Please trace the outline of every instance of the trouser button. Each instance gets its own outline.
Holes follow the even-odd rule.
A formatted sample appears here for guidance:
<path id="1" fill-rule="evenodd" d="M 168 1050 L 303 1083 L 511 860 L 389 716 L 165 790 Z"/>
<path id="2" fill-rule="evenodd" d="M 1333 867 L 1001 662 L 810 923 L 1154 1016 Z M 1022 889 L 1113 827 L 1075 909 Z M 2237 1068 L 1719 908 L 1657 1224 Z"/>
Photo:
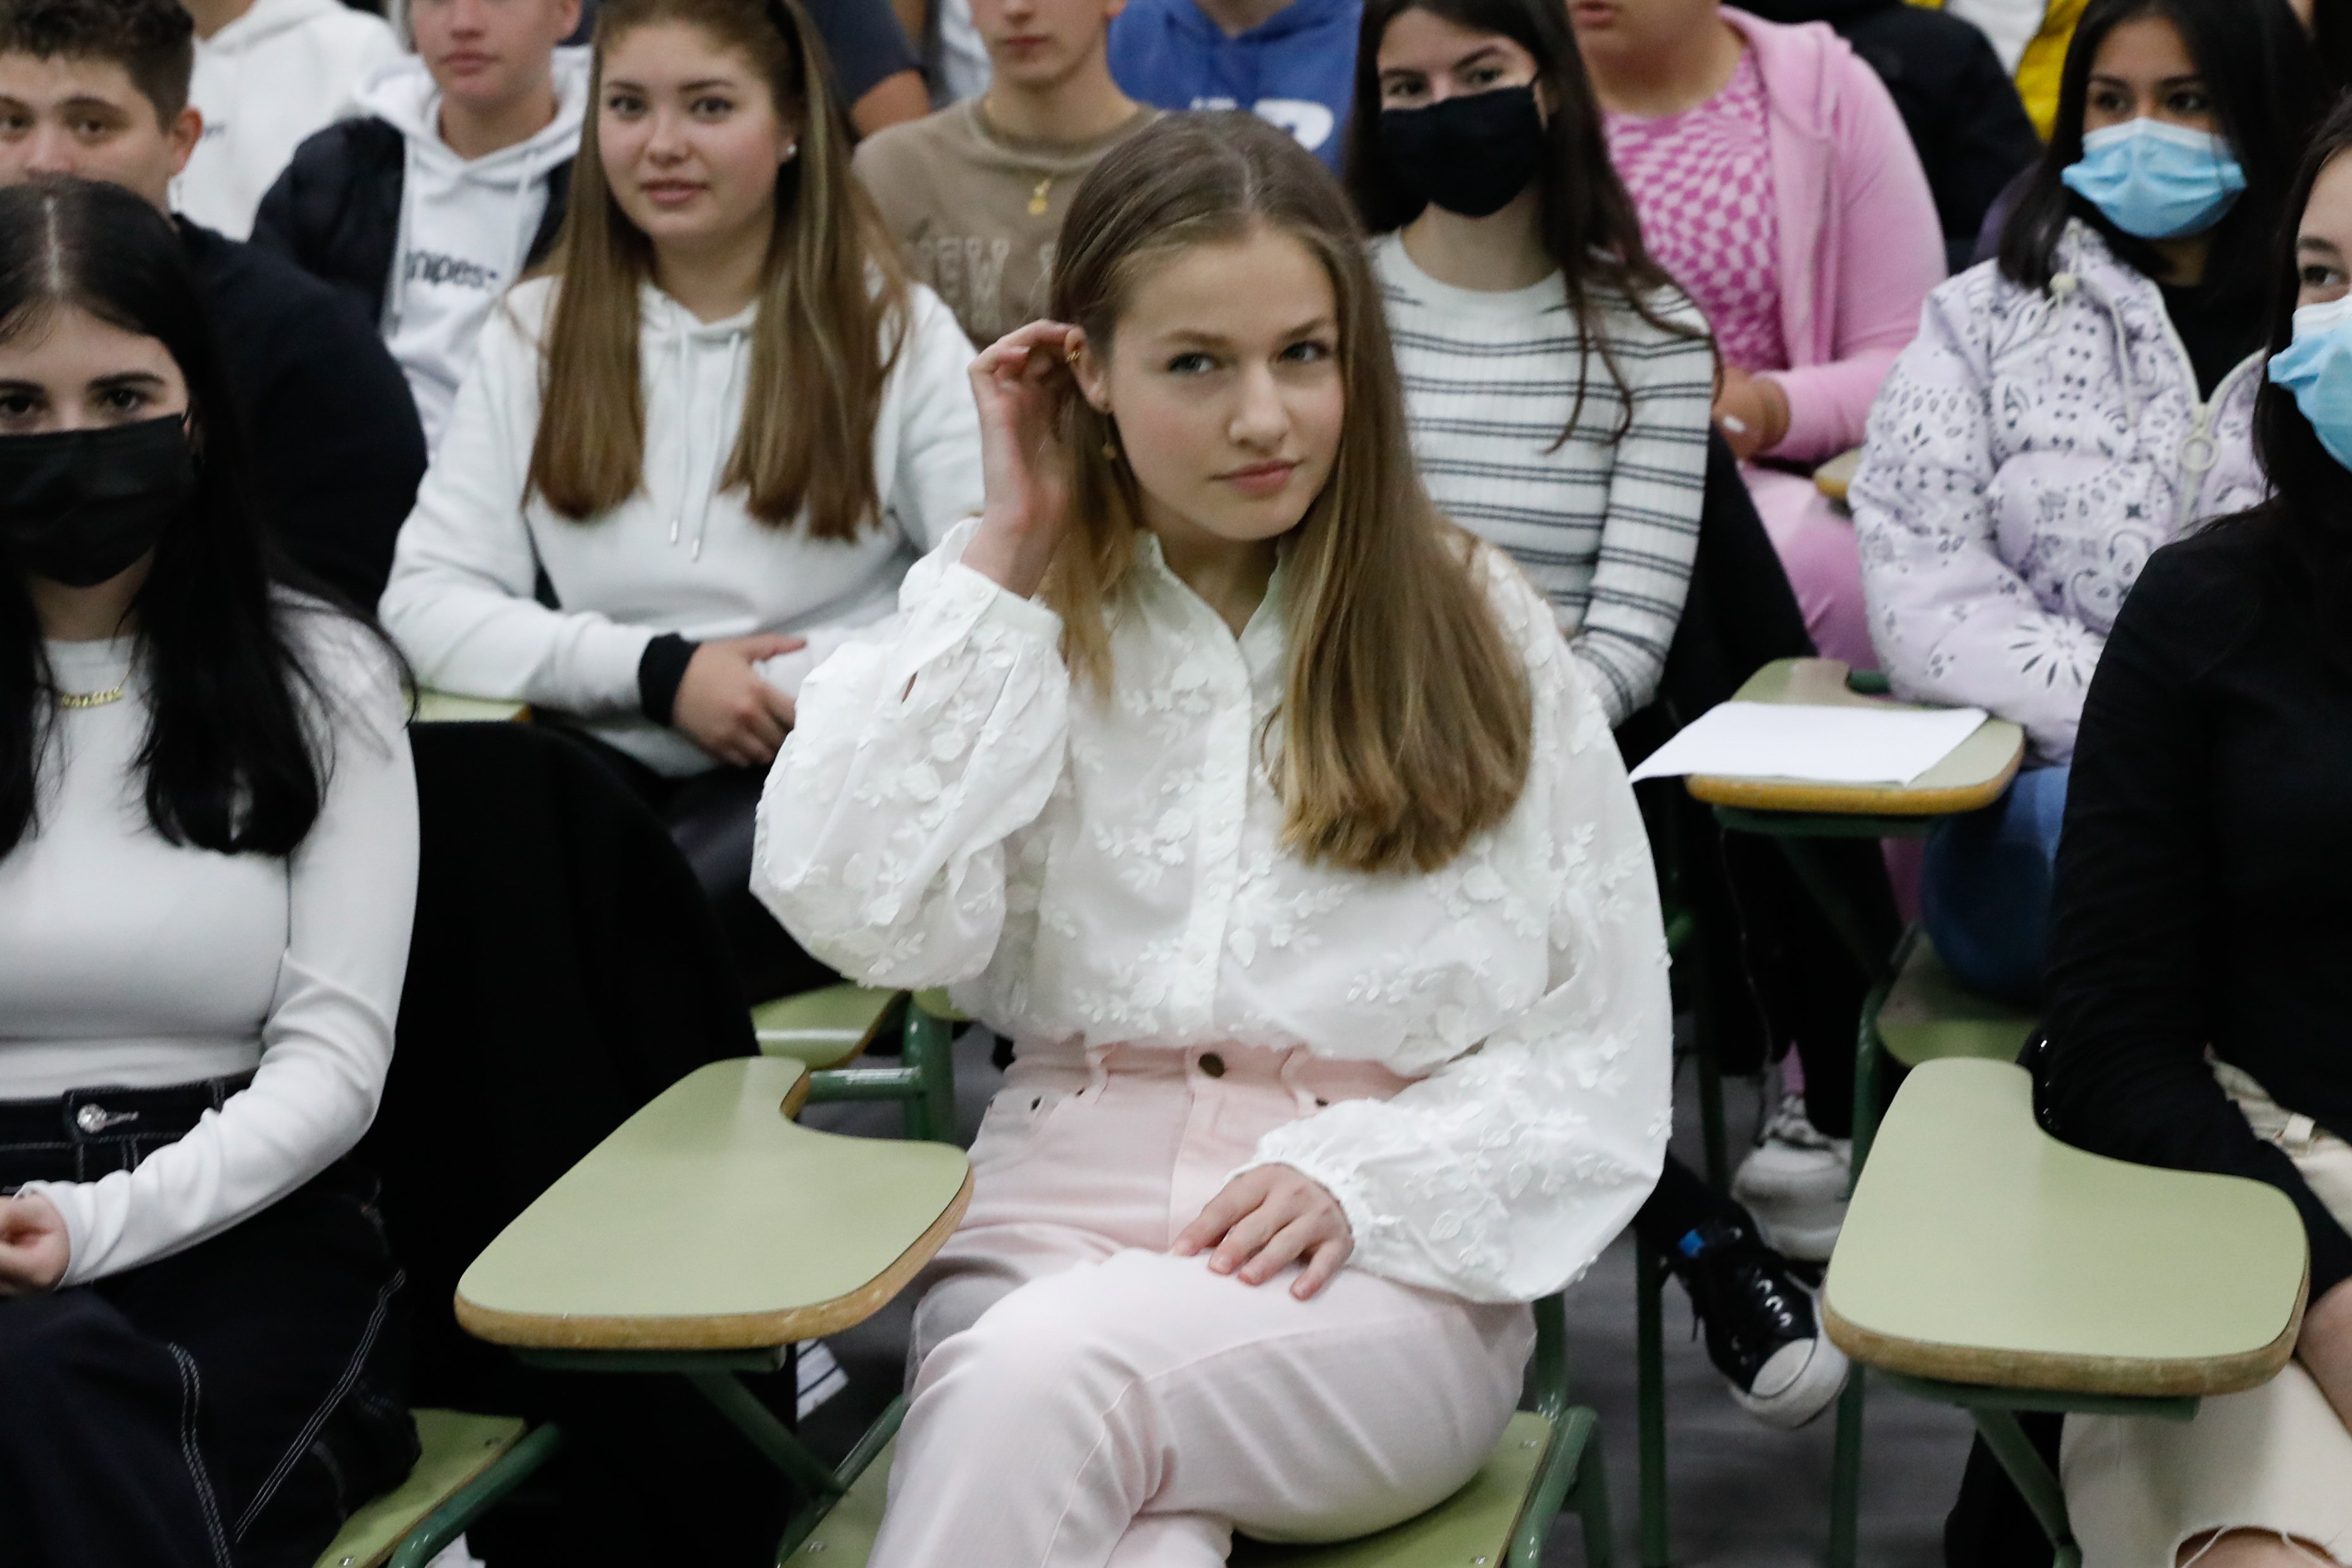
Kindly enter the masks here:
<path id="1" fill-rule="evenodd" d="M 1203 1054 L 1199 1059 L 1199 1068 L 1202 1073 L 1213 1079 L 1223 1077 L 1225 1071 L 1225 1062 L 1220 1055 L 1212 1052 Z"/>

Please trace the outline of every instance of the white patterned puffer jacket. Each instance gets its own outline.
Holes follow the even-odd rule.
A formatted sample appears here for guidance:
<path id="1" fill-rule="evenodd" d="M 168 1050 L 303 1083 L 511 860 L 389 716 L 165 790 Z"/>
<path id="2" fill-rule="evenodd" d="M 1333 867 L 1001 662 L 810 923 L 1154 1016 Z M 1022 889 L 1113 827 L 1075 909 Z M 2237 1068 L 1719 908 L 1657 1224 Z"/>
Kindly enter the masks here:
<path id="1" fill-rule="evenodd" d="M 2095 231 L 2076 222 L 2062 239 L 2049 291 L 2021 289 L 1987 261 L 1938 287 L 1925 304 L 1920 335 L 1898 360 L 1872 409 L 1863 462 L 1850 490 L 1873 639 L 1897 695 L 1980 707 L 2026 727 L 2037 760 L 2056 764 L 2070 761 L 2085 690 L 2116 614 L 2149 554 L 2196 521 L 2254 505 L 2267 491 L 2250 444 L 2254 399 L 2263 375 L 2259 353 L 2233 368 L 2206 402 L 2157 284 L 2116 258 Z"/>

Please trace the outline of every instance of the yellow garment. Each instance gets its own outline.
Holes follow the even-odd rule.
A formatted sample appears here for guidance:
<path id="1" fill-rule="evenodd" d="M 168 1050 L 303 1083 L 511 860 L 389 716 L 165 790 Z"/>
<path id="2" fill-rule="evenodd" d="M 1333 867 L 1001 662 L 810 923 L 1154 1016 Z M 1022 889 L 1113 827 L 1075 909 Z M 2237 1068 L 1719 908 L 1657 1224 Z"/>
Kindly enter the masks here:
<path id="1" fill-rule="evenodd" d="M 2027 47 L 2014 79 L 2033 125 L 2045 142 L 2050 138 L 2057 110 L 2061 79 L 2068 47 L 2087 0 L 2052 0 L 2039 32 Z"/>

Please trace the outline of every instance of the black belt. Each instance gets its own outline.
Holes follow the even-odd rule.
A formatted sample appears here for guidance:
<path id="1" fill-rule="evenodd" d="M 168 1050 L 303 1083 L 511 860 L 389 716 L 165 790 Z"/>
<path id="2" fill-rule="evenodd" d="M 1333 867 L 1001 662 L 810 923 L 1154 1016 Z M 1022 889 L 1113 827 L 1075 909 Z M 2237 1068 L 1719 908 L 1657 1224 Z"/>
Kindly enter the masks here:
<path id="1" fill-rule="evenodd" d="M 75 1089 L 51 1099 L 0 1100 L 0 1193 L 37 1181 L 92 1181 L 115 1171 L 134 1169 L 147 1155 L 179 1140 L 195 1127 L 205 1111 L 217 1110 L 253 1080 L 252 1071 L 187 1083 L 150 1089 L 102 1086 Z"/>

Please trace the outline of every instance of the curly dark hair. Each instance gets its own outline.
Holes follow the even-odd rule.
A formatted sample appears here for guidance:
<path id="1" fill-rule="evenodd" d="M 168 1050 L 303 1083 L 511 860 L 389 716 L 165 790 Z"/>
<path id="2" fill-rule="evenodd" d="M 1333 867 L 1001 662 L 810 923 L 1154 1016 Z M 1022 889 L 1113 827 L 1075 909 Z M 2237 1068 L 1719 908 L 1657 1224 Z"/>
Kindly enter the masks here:
<path id="1" fill-rule="evenodd" d="M 0 53 L 29 54 L 37 58 L 95 59 L 119 64 L 154 109 L 161 122 L 168 125 L 187 105 L 194 62 L 194 22 L 180 0 L 0 0 Z"/>

